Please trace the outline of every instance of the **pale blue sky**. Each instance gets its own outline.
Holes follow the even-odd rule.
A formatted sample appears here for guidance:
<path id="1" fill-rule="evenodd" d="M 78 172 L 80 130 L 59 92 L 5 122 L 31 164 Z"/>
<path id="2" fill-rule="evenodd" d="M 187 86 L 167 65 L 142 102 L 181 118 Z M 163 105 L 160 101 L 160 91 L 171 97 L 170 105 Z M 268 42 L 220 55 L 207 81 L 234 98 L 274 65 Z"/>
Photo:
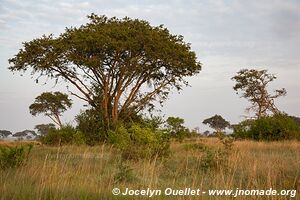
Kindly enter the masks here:
<path id="1" fill-rule="evenodd" d="M 299 79 L 300 75 L 300 1 L 264 0 L 260 1 L 208 0 L 199 1 L 195 0 L 136 1 L 106 0 L 80 1 L 62 0 L 58 1 L 44 0 L 37 1 L 29 0 L 0 0 L 0 129 L 7 129 L 15 132 L 20 130 L 31 129 L 37 124 L 50 121 L 44 117 L 31 117 L 28 107 L 37 95 L 44 91 L 52 91 L 65 88 L 53 88 L 53 84 L 41 85 L 36 85 L 29 75 L 22 76 L 14 75 L 7 70 L 8 64 L 7 60 L 15 54 L 22 47 L 21 42 L 31 40 L 44 34 L 54 33 L 55 36 L 64 31 L 64 27 L 78 26 L 86 22 L 86 15 L 93 12 L 100 15 L 115 16 L 121 18 L 125 16 L 147 20 L 153 25 L 163 24 L 174 34 L 180 34 L 191 44 L 199 59 L 203 64 L 203 70 L 199 75 L 190 79 L 191 87 L 186 88 L 179 94 L 173 93 L 163 108 L 162 115 L 171 116 L 178 116 L 184 118 L 187 126 L 191 128 L 199 126 L 203 132 L 206 128 L 201 123 L 203 119 L 219 113 L 232 123 L 241 122 L 244 108 L 249 104 L 234 93 L 232 88 L 234 84 L 230 79 L 240 68 L 264 68 L 277 75 L 278 79 L 272 84 L 272 88 L 285 87 L 288 92 L 287 96 L 277 101 L 278 108 L 292 115 L 300 116 L 300 95 L 299 91 L 300 85 Z M 66 113 L 63 118 L 63 122 L 71 122 L 74 116 L 82 107 L 80 101 L 75 100 L 74 108 Z"/>

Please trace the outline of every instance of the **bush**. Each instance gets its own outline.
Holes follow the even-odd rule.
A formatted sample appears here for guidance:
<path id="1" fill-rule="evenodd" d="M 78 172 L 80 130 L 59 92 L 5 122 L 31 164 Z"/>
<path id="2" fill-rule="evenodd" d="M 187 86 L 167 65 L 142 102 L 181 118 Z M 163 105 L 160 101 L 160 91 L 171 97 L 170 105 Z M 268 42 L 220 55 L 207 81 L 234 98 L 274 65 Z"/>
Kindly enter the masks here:
<path id="1" fill-rule="evenodd" d="M 221 169 L 226 170 L 228 167 L 230 155 L 232 154 L 233 150 L 233 143 L 234 141 L 232 137 L 227 136 L 224 134 L 219 134 L 218 137 L 223 145 L 219 148 L 215 148 L 208 146 L 202 144 L 202 147 L 198 149 L 203 153 L 203 154 L 200 161 L 200 169 L 205 171 L 210 170 L 219 170 Z"/>
<path id="2" fill-rule="evenodd" d="M 126 127 L 123 125 L 118 125 L 114 131 L 110 130 L 108 134 L 109 142 L 113 144 L 122 151 L 122 157 L 126 159 L 130 159 L 151 158 L 157 156 L 159 157 L 167 155 L 169 151 L 170 139 L 169 135 L 162 131 L 157 130 L 155 131 L 148 127 L 135 123 L 133 123 Z"/>
<path id="3" fill-rule="evenodd" d="M 125 162 L 126 161 L 120 160 L 117 167 L 118 170 L 114 176 L 114 179 L 115 183 L 126 182 L 133 182 L 136 178 L 133 173 L 133 169 Z"/>
<path id="4" fill-rule="evenodd" d="M 252 123 L 253 123 L 253 120 L 245 120 L 239 123 L 240 124 L 232 125 L 233 131 L 233 137 L 241 139 L 244 139 L 251 138 L 249 131 Z"/>
<path id="5" fill-rule="evenodd" d="M 101 120 L 101 115 L 97 111 L 93 109 L 89 109 L 82 112 L 80 114 L 76 116 L 77 128 L 85 137 L 86 139 L 86 143 L 89 145 L 95 145 L 95 144 L 106 140 L 106 135 L 105 135 L 101 125 L 102 124 Z"/>
<path id="6" fill-rule="evenodd" d="M 288 116 L 284 114 L 276 114 L 276 115 L 264 117 L 261 118 L 247 123 L 246 125 L 242 124 L 238 127 L 234 128 L 234 136 L 237 138 L 248 138 L 256 140 L 264 140 L 269 141 L 289 139 L 300 139 L 300 129 L 296 122 Z"/>
<path id="7" fill-rule="evenodd" d="M 220 148 L 220 149 L 209 148 L 205 148 L 203 152 L 203 155 L 200 161 L 200 169 L 205 171 L 210 170 L 214 170 L 227 169 L 228 165 L 229 158 L 230 152 L 225 149 Z"/>
<path id="8" fill-rule="evenodd" d="M 34 145 L 30 144 L 26 146 L 6 147 L 0 147 L 0 169 L 3 169 L 12 168 L 20 166 L 25 163 L 28 159 L 29 154 L 31 151 L 33 146 Z"/>
<path id="9" fill-rule="evenodd" d="M 54 145 L 73 144 L 79 145 L 81 144 L 85 144 L 85 137 L 82 133 L 71 126 L 67 125 L 68 126 L 65 126 L 60 129 L 51 129 L 47 135 L 43 136 L 40 137 L 40 141 L 44 144 L 50 145 Z"/>

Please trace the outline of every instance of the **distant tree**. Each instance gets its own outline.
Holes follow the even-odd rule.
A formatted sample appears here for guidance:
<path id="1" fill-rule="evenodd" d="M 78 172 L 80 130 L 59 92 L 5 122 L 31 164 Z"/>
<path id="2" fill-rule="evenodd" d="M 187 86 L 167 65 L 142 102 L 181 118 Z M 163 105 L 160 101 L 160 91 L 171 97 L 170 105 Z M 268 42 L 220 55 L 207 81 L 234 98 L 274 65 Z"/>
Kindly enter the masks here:
<path id="1" fill-rule="evenodd" d="M 22 140 L 23 138 L 32 139 L 32 138 L 37 136 L 38 135 L 34 132 L 36 131 L 30 130 L 23 130 L 25 131 L 15 132 L 17 133 L 13 134 L 13 137 L 17 137 L 19 139 L 17 140 Z"/>
<path id="2" fill-rule="evenodd" d="M 51 129 L 55 129 L 55 124 L 50 123 L 48 124 L 42 124 L 36 125 L 34 129 L 36 129 L 38 134 L 41 136 L 45 135 L 49 134 L 48 133 Z"/>
<path id="3" fill-rule="evenodd" d="M 132 113 L 137 113 L 143 110 L 154 108 L 153 101 L 161 103 L 165 101 L 172 88 L 180 90 L 189 83 L 184 79 L 199 73 L 202 65 L 197 61 L 196 54 L 192 51 L 189 43 L 184 42 L 182 35 L 171 35 L 168 30 L 161 25 L 156 27 L 150 25 L 147 21 L 127 18 L 121 19 L 91 14 L 88 18 L 90 22 L 77 28 L 69 28 L 56 39 L 52 35 L 43 37 L 24 43 L 24 47 L 20 50 L 16 56 L 9 60 L 10 64 L 9 70 L 22 72 L 29 71 L 38 76 L 45 76 L 57 80 L 63 80 L 72 85 L 77 91 L 73 91 L 72 94 L 85 101 L 99 112 L 102 116 L 102 125 L 106 130 L 120 118 L 122 119 L 130 117 Z"/>
<path id="4" fill-rule="evenodd" d="M 187 134 L 186 136 L 189 137 L 197 137 L 201 136 L 200 132 L 200 128 L 198 127 L 196 127 L 192 129 L 191 130 L 186 128 Z"/>
<path id="5" fill-rule="evenodd" d="M 12 134 L 13 133 L 7 130 L 0 130 L 0 138 L 5 138 Z"/>
<path id="6" fill-rule="evenodd" d="M 171 135 L 175 137 L 180 140 L 181 140 L 189 134 L 189 130 L 185 127 L 183 126 L 184 122 L 184 119 L 177 117 L 168 117 L 166 121 L 168 130 L 170 131 Z"/>
<path id="7" fill-rule="evenodd" d="M 177 117 L 168 117 L 166 121 L 167 122 L 167 126 L 171 131 L 171 132 L 175 133 L 183 129 L 184 128 L 183 123 L 184 125 L 184 119 Z"/>
<path id="8" fill-rule="evenodd" d="M 212 128 L 216 130 L 216 132 L 220 133 L 221 132 L 224 130 L 226 129 L 224 128 L 230 127 L 230 123 L 223 118 L 223 117 L 219 115 L 215 115 L 211 117 L 206 119 L 202 122 L 203 124 L 208 125 Z"/>
<path id="9" fill-rule="evenodd" d="M 203 135 L 206 136 L 210 135 L 210 131 L 208 130 L 207 130 L 203 132 Z"/>
<path id="10" fill-rule="evenodd" d="M 249 112 L 252 110 L 256 113 L 256 117 L 259 118 L 263 116 L 267 116 L 268 112 L 277 113 L 279 112 L 273 101 L 280 96 L 286 96 L 286 91 L 284 88 L 275 90 L 275 94 L 271 95 L 267 90 L 268 84 L 273 81 L 277 77 L 275 75 L 267 73 L 267 70 L 243 69 L 238 72 L 236 76 L 231 78 L 237 82 L 233 88 L 237 93 L 241 92 L 241 96 L 249 100 L 252 105 L 245 110 Z"/>
<path id="11" fill-rule="evenodd" d="M 32 135 L 28 135 L 27 134 L 26 139 L 29 140 L 33 139 L 33 136 Z"/>
<path id="12" fill-rule="evenodd" d="M 192 130 L 196 133 L 199 134 L 200 132 L 200 128 L 198 127 L 196 127 Z"/>
<path id="13" fill-rule="evenodd" d="M 29 108 L 32 115 L 35 116 L 38 114 L 43 114 L 48 117 L 61 128 L 62 127 L 62 123 L 60 119 L 61 114 L 69 108 L 70 108 L 72 104 L 71 99 L 69 99 L 67 94 L 64 94 L 60 92 L 53 92 L 55 93 L 49 92 L 45 92 L 35 98 L 35 103 L 31 104 Z"/>

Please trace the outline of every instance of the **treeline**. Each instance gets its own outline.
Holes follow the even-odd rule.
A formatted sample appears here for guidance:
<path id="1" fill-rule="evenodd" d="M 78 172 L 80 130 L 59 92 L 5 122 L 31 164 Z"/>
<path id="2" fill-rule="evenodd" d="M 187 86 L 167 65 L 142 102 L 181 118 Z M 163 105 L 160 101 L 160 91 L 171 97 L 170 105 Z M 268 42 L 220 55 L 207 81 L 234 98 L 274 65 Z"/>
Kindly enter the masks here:
<path id="1" fill-rule="evenodd" d="M 38 135 L 35 131 L 31 130 L 27 130 L 21 131 L 14 133 L 10 132 L 12 131 L 4 130 L 0 130 L 0 140 L 3 139 L 7 139 L 9 138 L 13 140 L 31 140 L 36 139 L 36 138 Z"/>

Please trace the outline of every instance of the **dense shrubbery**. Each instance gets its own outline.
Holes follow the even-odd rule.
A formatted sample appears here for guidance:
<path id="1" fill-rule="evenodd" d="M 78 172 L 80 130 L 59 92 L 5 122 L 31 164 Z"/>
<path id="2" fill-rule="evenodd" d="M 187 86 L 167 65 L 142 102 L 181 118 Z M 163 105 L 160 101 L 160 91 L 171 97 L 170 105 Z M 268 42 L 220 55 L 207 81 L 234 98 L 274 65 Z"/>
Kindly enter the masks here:
<path id="1" fill-rule="evenodd" d="M 196 131 L 191 131 L 187 128 L 183 126 L 183 119 L 172 117 L 168 119 L 168 125 L 166 126 L 166 122 L 160 117 L 153 117 L 148 118 L 138 115 L 133 115 L 133 117 L 126 121 L 120 121 L 116 124 L 113 124 L 106 133 L 102 128 L 101 117 L 99 113 L 92 109 L 90 109 L 80 113 L 76 118 L 77 124 L 76 128 L 69 125 L 61 127 L 60 129 L 50 128 L 47 134 L 41 136 L 40 140 L 43 144 L 52 145 L 77 144 L 83 144 L 94 145 L 103 142 L 107 142 L 113 145 L 122 152 L 122 157 L 126 159 L 130 159 L 151 158 L 156 156 L 160 157 L 168 155 L 169 151 L 170 141 L 172 137 L 180 141 L 187 137 L 192 137 L 198 135 Z"/>
<path id="2" fill-rule="evenodd" d="M 133 122 L 119 123 L 110 129 L 106 135 L 102 131 L 99 119 L 92 110 L 84 112 L 77 116 L 78 126 L 75 128 L 71 126 L 65 126 L 60 129 L 51 129 L 47 134 L 40 137 L 40 141 L 44 144 L 50 145 L 77 144 L 85 144 L 92 145 L 101 142 L 107 142 L 113 145 L 122 152 L 122 157 L 126 159 L 130 159 L 151 158 L 156 156 L 160 157 L 168 154 L 170 142 L 170 133 L 159 128 L 158 127 L 156 120 L 139 118 L 139 121 Z"/>
<path id="3" fill-rule="evenodd" d="M 71 126 L 70 125 L 66 125 L 68 126 L 65 126 L 60 129 L 51 129 L 48 134 L 45 135 L 40 137 L 40 141 L 44 144 L 53 145 L 74 144 L 80 145 L 81 144 L 85 144 L 86 142 L 85 136 L 82 133 Z"/>
<path id="4" fill-rule="evenodd" d="M 277 114 L 272 116 L 262 117 L 256 120 L 250 120 L 241 122 L 239 125 L 234 126 L 234 137 L 243 139 L 247 138 L 257 140 L 264 140 L 271 141 L 275 140 L 294 139 L 300 139 L 300 128 L 295 122 L 295 121 L 288 116 L 284 114 Z"/>
<path id="5" fill-rule="evenodd" d="M 126 126 L 122 124 L 118 125 L 114 131 L 113 130 L 109 131 L 108 137 L 110 143 L 114 144 L 116 147 L 122 151 L 122 157 L 128 159 L 132 159 L 149 158 L 157 156 L 165 156 L 168 154 L 170 142 L 170 138 L 168 133 L 163 131 L 150 129 L 151 127 L 144 126 L 138 123 L 131 123 Z"/>
<path id="6" fill-rule="evenodd" d="M 104 141 L 106 139 L 106 135 L 105 135 L 103 130 L 102 129 L 101 121 L 101 117 L 98 112 L 93 109 L 89 109 L 82 112 L 78 115 L 76 116 L 77 128 L 84 136 L 88 145 L 93 145 L 100 142 L 100 141 Z"/>
<path id="7" fill-rule="evenodd" d="M 30 153 L 33 146 L 32 144 L 25 146 L 7 147 L 0 147 L 0 169 L 4 169 L 17 167 L 23 164 L 27 161 L 29 154 Z"/>

